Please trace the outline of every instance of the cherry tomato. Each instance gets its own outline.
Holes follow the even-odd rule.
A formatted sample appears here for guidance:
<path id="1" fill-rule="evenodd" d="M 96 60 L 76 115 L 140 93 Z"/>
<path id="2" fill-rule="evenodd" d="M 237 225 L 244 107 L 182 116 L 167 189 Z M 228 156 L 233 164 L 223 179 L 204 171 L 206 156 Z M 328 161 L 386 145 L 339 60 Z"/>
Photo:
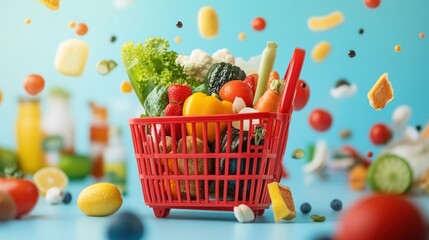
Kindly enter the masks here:
<path id="1" fill-rule="evenodd" d="M 322 132 L 328 130 L 332 124 L 333 119 L 332 118 L 331 114 L 327 111 L 323 109 L 315 109 L 310 113 L 308 121 L 310 125 L 314 130 Z"/>
<path id="2" fill-rule="evenodd" d="M 371 127 L 369 134 L 369 137 L 371 141 L 374 145 L 381 145 L 385 144 L 391 139 L 392 135 L 392 133 L 389 127 L 386 125 L 382 123 L 377 123 Z"/>
<path id="3" fill-rule="evenodd" d="M 334 239 L 341 240 L 364 240 L 387 239 L 407 239 L 422 240 L 427 239 L 427 231 L 424 219 L 419 210 L 410 202 L 402 196 L 390 195 L 371 195 L 357 201 L 348 209 L 342 215 L 334 234 Z"/>
<path id="4" fill-rule="evenodd" d="M 84 23 L 80 23 L 75 26 L 75 31 L 77 35 L 81 35 L 81 36 L 86 34 L 88 30 L 88 28 L 86 24 Z"/>
<path id="5" fill-rule="evenodd" d="M 39 192 L 36 186 L 32 181 L 24 179 L 14 178 L 0 178 L 0 190 L 3 190 L 9 193 L 13 200 L 16 206 L 17 210 L 17 218 L 30 212 L 35 206 L 38 200 Z"/>
<path id="6" fill-rule="evenodd" d="M 365 1 L 365 5 L 369 8 L 376 8 L 380 5 L 381 1 L 382 0 L 363 0 Z"/>
<path id="7" fill-rule="evenodd" d="M 266 26 L 266 22 L 264 18 L 260 17 L 255 17 L 257 18 L 253 19 L 252 24 L 252 28 L 257 31 L 261 31 L 264 30 Z"/>
<path id="8" fill-rule="evenodd" d="M 298 80 L 295 98 L 293 104 L 294 110 L 297 111 L 298 111 L 305 107 L 309 99 L 310 95 L 310 89 L 308 84 L 303 80 Z"/>
<path id="9" fill-rule="evenodd" d="M 24 80 L 24 89 L 31 95 L 36 95 L 42 91 L 44 87 L 45 83 L 44 78 L 41 76 L 37 74 L 29 74 Z"/>

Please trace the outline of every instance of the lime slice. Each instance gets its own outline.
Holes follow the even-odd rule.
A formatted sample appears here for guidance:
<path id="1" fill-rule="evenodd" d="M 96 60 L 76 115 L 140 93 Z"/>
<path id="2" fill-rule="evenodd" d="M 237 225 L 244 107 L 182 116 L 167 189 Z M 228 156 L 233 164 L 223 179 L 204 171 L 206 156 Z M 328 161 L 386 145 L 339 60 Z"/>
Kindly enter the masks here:
<path id="1" fill-rule="evenodd" d="M 368 179 L 370 187 L 375 191 L 384 193 L 395 194 L 403 194 L 411 187 L 413 179 L 413 174 L 411 168 L 406 160 L 395 155 L 389 154 L 378 157 L 370 167 L 368 171 Z"/>

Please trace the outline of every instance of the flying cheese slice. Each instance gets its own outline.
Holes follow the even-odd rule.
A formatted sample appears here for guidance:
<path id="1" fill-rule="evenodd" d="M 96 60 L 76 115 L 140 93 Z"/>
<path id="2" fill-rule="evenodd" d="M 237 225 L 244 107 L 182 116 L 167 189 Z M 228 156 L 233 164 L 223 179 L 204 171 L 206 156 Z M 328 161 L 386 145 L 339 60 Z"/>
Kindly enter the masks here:
<path id="1" fill-rule="evenodd" d="M 282 185 L 277 182 L 272 182 L 267 185 L 272 204 L 275 222 L 278 223 L 282 220 L 290 220 L 296 217 L 296 213 L 294 204 L 291 191 L 288 187 Z"/>
<path id="2" fill-rule="evenodd" d="M 368 99 L 370 104 L 375 110 L 379 110 L 381 109 L 394 98 L 394 91 L 390 81 L 389 81 L 387 73 L 383 73 L 371 89 L 369 90 L 368 95 Z"/>

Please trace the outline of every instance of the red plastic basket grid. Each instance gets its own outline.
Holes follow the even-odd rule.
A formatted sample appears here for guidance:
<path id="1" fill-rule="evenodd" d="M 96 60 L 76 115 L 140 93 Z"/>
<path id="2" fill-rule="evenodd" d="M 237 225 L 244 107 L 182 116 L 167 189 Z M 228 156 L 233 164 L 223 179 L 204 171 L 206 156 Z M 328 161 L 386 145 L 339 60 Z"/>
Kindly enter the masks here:
<path id="1" fill-rule="evenodd" d="M 262 215 L 271 203 L 267 188 L 268 183 L 280 180 L 282 169 L 282 161 L 286 146 L 289 124 L 291 119 L 292 105 L 296 87 L 305 54 L 304 50 L 296 49 L 285 76 L 286 86 L 279 113 L 256 113 L 198 116 L 158 117 L 134 118 L 129 120 L 135 153 L 145 204 L 152 208 L 156 217 L 166 217 L 172 208 L 183 209 L 232 211 L 235 206 L 246 204 L 258 215 Z M 242 130 L 245 122 L 249 125 L 249 131 L 239 131 L 239 138 L 238 151 L 230 152 L 232 124 L 235 120 Z M 178 149 L 178 142 L 172 141 L 172 151 L 167 151 L 165 126 L 171 129 L 178 127 L 182 137 L 176 137 L 176 131 L 171 131 L 173 139 L 182 139 L 182 148 Z M 262 144 L 256 145 L 250 140 L 254 138 L 256 128 L 263 129 L 265 133 Z M 197 152 L 197 140 L 195 136 L 197 127 L 203 129 L 202 141 L 203 145 L 202 151 Z M 207 139 L 209 128 L 215 129 L 215 140 L 210 143 Z M 221 152 L 221 140 L 223 134 L 226 139 L 226 148 Z M 228 169 L 233 163 L 235 158 L 236 171 L 232 172 Z M 235 183 L 235 188 L 229 188 L 228 183 Z M 226 123 L 226 130 L 221 130 Z M 192 132 L 187 134 L 187 128 Z M 242 140 L 247 137 L 247 141 Z M 170 171 L 168 166 L 170 161 Z"/>

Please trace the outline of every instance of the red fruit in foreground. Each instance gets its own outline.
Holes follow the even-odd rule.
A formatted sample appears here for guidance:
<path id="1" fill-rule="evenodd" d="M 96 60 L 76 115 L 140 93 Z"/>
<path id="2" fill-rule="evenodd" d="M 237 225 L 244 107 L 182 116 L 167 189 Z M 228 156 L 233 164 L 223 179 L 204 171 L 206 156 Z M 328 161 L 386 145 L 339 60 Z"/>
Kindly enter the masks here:
<path id="1" fill-rule="evenodd" d="M 168 95 L 169 103 L 174 103 L 182 105 L 188 96 L 192 95 L 192 91 L 191 87 L 187 85 L 173 84 L 169 86 L 167 90 Z"/>
<path id="2" fill-rule="evenodd" d="M 428 239 L 428 234 L 425 221 L 417 207 L 404 197 L 393 195 L 372 195 L 356 201 L 350 208 L 345 211 L 341 217 L 335 233 L 334 239 L 339 240 L 400 240 L 404 239 L 423 240 Z"/>
<path id="3" fill-rule="evenodd" d="M 297 85 L 296 94 L 293 103 L 294 111 L 298 111 L 305 107 L 309 99 L 310 95 L 310 89 L 308 84 L 303 80 L 298 80 Z"/>
<path id="4" fill-rule="evenodd" d="M 32 181 L 24 179 L 12 178 L 0 178 L 0 190 L 6 191 L 12 198 L 16 206 L 17 214 L 17 218 L 30 212 L 35 206 L 38 200 L 39 192 L 36 186 Z"/>
<path id="5" fill-rule="evenodd" d="M 386 125 L 382 123 L 377 123 L 371 127 L 369 134 L 369 137 L 371 141 L 374 145 L 383 145 L 387 143 L 391 138 L 392 137 L 392 133 L 389 127 Z"/>
<path id="6" fill-rule="evenodd" d="M 331 114 L 327 111 L 323 109 L 314 109 L 310 114 L 308 120 L 310 125 L 314 130 L 323 132 L 324 131 L 328 130 L 331 126 L 333 121 L 332 118 Z"/>

